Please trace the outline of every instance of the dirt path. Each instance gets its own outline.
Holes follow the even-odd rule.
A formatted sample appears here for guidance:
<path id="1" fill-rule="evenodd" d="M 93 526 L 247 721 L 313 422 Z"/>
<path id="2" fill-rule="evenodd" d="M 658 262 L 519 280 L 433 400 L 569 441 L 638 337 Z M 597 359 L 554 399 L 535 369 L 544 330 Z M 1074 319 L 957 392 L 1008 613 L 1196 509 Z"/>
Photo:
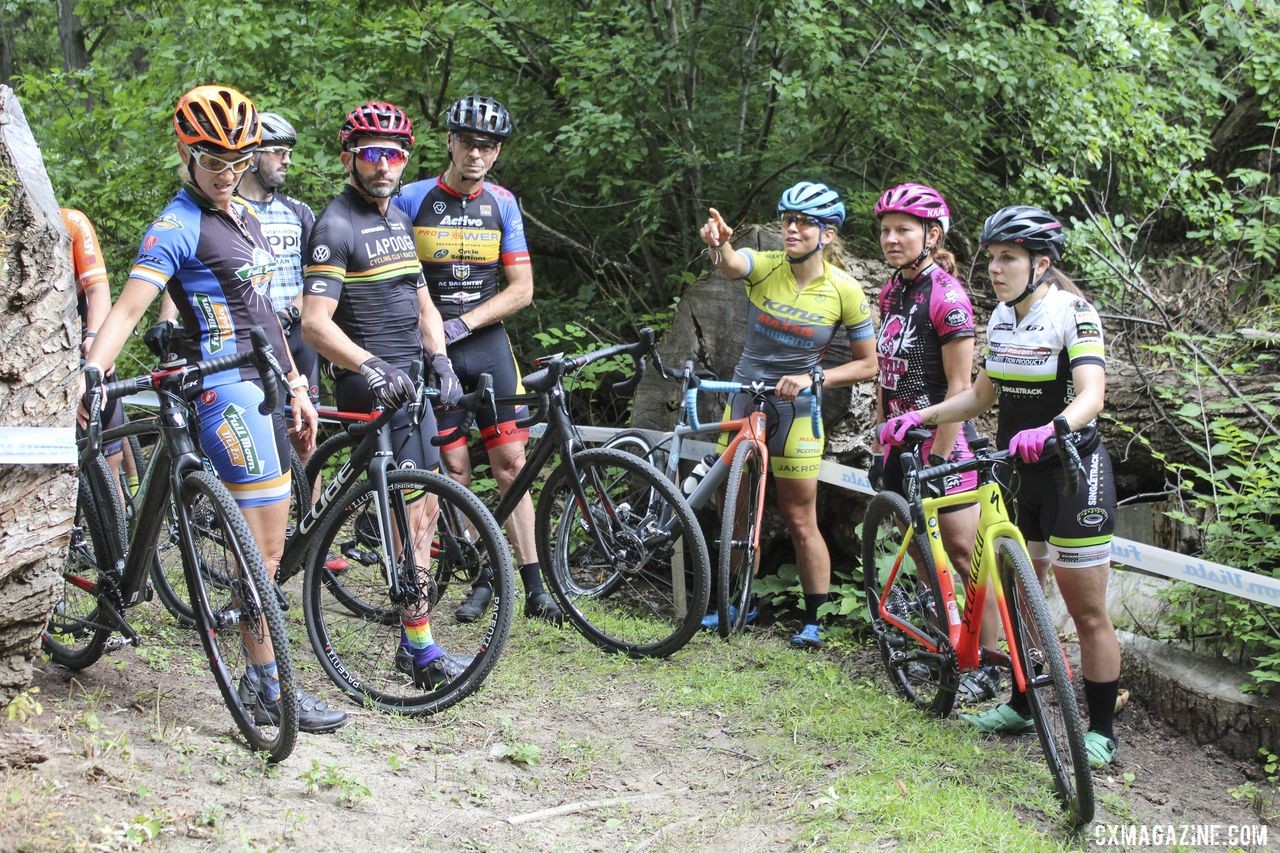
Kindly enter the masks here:
<path id="1" fill-rule="evenodd" d="M 231 726 L 193 647 L 123 652 L 74 677 L 53 664 L 41 665 L 36 682 L 44 712 L 25 723 L 41 735 L 48 760 L 34 768 L 6 772 L 0 850 L 120 849 L 149 843 L 172 849 L 415 849 L 754 850 L 828 845 L 808 821 L 834 779 L 858 771 L 857 752 L 819 755 L 802 774 L 778 761 L 764 742 L 777 733 L 709 707 L 687 707 L 671 700 L 663 677 L 674 667 L 713 667 L 726 657 L 714 640 L 700 637 L 683 657 L 663 665 L 604 659 L 571 634 L 517 625 L 511 650 L 482 692 L 445 715 L 424 720 L 391 717 L 351 707 L 352 723 L 334 736 L 303 736 L 294 755 L 279 768 L 266 768 L 229 737 Z M 1264 824 L 1249 797 L 1242 765 L 1185 741 L 1159 724 L 1135 701 L 1121 718 L 1122 766 L 1099 777 L 1100 813 L 1096 827 L 1075 841 L 1044 825 L 1046 847 L 1094 847 L 1112 824 Z M 852 680 L 878 679 L 873 655 L 859 651 L 839 661 Z M 883 849 L 909 848 L 892 829 L 860 826 Z M 336 700 L 313 667 L 306 680 Z M 738 656 L 727 666 L 752 666 L 751 659 Z M 857 812 L 837 815 L 858 827 Z"/>

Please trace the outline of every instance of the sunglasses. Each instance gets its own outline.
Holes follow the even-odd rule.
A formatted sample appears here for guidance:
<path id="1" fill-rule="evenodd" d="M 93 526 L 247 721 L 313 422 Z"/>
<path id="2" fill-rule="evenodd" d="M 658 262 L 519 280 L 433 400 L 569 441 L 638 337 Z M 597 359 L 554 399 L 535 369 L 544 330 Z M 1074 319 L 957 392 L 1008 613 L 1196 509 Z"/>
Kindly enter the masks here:
<path id="1" fill-rule="evenodd" d="M 779 216 L 779 222 L 782 228 L 786 228 L 793 224 L 800 228 L 805 228 L 811 226 L 823 227 L 825 223 L 802 213 L 790 212 L 782 212 Z"/>
<path id="2" fill-rule="evenodd" d="M 462 146 L 463 150 L 468 152 L 473 149 L 478 149 L 483 153 L 489 153 L 497 149 L 501 143 L 492 139 L 471 137 L 454 134 L 453 138 Z"/>
<path id="3" fill-rule="evenodd" d="M 200 150 L 195 150 L 196 165 L 202 169 L 211 173 L 220 173 L 229 169 L 236 174 L 243 173 L 249 166 L 252 160 L 252 153 L 235 160 L 228 160 Z"/>
<path id="4" fill-rule="evenodd" d="M 385 158 L 390 166 L 406 162 L 409 153 L 403 149 L 389 146 L 370 145 L 368 146 L 354 147 L 349 150 L 364 161 L 370 163 L 376 163 Z"/>
<path id="5" fill-rule="evenodd" d="M 283 156 L 284 155 L 292 153 L 292 146 L 279 145 L 281 146 L 269 146 L 259 147 L 257 150 L 258 153 L 264 153 Z"/>

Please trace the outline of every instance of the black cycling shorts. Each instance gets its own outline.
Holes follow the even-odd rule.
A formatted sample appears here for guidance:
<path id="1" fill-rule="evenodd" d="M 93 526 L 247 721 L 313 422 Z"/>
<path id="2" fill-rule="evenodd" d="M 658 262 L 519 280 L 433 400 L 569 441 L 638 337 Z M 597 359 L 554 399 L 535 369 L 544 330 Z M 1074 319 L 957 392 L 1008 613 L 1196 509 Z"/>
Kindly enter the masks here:
<path id="1" fill-rule="evenodd" d="M 495 397 L 508 397 L 523 393 L 519 373 L 507 333 L 501 323 L 480 328 L 468 336 L 449 345 L 446 353 L 466 393 L 475 390 L 480 375 L 487 372 L 492 376 Z M 513 405 L 498 405 L 496 423 L 491 413 L 482 407 L 476 414 L 475 423 L 480 429 L 486 448 L 517 441 L 527 441 L 528 430 L 515 430 L 514 425 L 520 415 Z M 465 413 L 460 410 L 440 411 L 437 416 L 440 433 L 445 436 L 456 431 L 465 419 Z M 446 450 L 465 445 L 466 436 L 459 436 L 444 446 Z"/>
<path id="2" fill-rule="evenodd" d="M 1049 559 L 1056 566 L 1067 568 L 1086 568 L 1109 563 L 1117 507 L 1111 461 L 1104 446 L 1099 443 L 1092 453 L 1081 457 L 1088 482 L 1077 487 L 1073 496 L 1064 497 L 1062 493 L 1066 475 L 1060 462 L 1055 460 L 1043 465 L 1019 466 L 1014 484 L 1017 510 L 1017 525 L 1027 541 L 1029 555 L 1036 560 Z"/>
<path id="3" fill-rule="evenodd" d="M 426 408 L 417 424 L 411 423 L 409 412 L 405 409 L 398 410 L 391 419 L 392 431 L 392 447 L 397 465 L 402 468 L 438 469 L 440 460 L 440 449 L 430 442 L 437 433 L 436 420 L 430 406 Z M 360 373 L 347 373 L 336 381 L 335 400 L 337 408 L 342 411 L 357 412 L 371 412 L 374 407 L 374 399 L 367 383 Z"/>

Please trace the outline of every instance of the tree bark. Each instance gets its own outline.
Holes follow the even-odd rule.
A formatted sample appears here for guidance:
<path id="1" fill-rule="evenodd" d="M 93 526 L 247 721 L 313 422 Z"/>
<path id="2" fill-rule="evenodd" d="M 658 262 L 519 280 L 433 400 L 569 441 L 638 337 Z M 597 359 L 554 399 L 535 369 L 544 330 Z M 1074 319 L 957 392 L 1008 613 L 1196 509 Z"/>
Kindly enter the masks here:
<path id="1" fill-rule="evenodd" d="M 69 244 L 40 154 L 17 99 L 9 88 L 0 84 L 0 291 L 5 309 L 0 314 L 0 426 L 73 427 L 75 405 L 72 378 L 77 365 L 78 340 Z M 40 634 L 52 610 L 59 585 L 59 570 L 66 547 L 75 501 L 75 468 L 67 465 L 0 465 L 0 698 L 29 684 L 32 660 L 38 652 Z"/>
<path id="2" fill-rule="evenodd" d="M 88 54 L 86 48 L 84 26 L 75 12 L 75 0 L 57 0 L 57 26 L 64 71 L 77 71 L 88 67 Z"/>

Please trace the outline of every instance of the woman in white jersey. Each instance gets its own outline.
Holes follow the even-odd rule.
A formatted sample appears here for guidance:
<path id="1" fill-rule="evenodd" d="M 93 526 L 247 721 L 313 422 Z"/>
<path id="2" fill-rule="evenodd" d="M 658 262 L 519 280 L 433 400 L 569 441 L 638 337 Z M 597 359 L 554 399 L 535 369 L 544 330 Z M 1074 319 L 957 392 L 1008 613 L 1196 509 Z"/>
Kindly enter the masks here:
<path id="1" fill-rule="evenodd" d="M 1105 404 L 1105 357 L 1100 317 L 1067 276 L 1054 267 L 1066 243 L 1061 222 L 1040 208 L 1019 205 L 1001 209 L 986 220 L 979 241 L 989 254 L 988 271 L 999 303 L 990 318 L 982 369 L 970 390 L 930 407 L 890 419 L 880 432 L 885 445 L 899 445 L 909 428 L 968 420 L 988 410 L 1000 399 L 996 446 L 1007 449 L 1020 461 L 1014 482 L 1019 523 L 1038 573 L 1043 578 L 1050 566 L 1079 636 L 1089 728 L 1084 742 L 1091 766 L 1101 767 L 1114 761 L 1117 747 L 1113 725 L 1120 667 L 1119 644 L 1105 604 L 1116 506 L 1111 463 L 1098 435 L 1096 419 Z M 1056 453 L 1045 453 L 1046 440 L 1054 435 L 1053 419 L 1061 414 L 1073 429 L 1088 482 L 1071 497 L 1062 496 L 1065 473 Z M 1016 688 L 1009 702 L 965 719 L 983 731 L 993 733 L 1028 733 L 1034 729 L 1026 698 Z"/>

